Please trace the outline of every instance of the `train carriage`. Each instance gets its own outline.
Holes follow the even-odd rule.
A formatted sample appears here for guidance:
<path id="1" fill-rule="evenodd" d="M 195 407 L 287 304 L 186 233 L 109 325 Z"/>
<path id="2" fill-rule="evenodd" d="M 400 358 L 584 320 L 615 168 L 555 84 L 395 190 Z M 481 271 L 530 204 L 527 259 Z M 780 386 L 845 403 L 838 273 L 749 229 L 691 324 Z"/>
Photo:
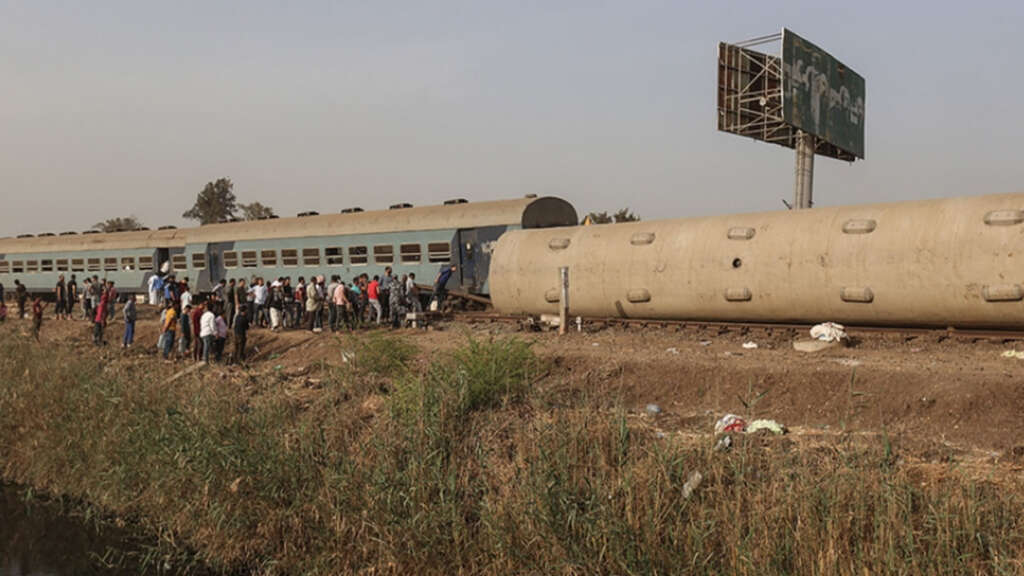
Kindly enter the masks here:
<path id="1" fill-rule="evenodd" d="M 397 206 L 387 210 L 318 215 L 205 225 L 196 228 L 36 238 L 0 239 L 0 282 L 9 287 L 17 277 L 32 292 L 51 292 L 60 273 L 113 279 L 123 292 L 142 292 L 151 273 L 163 270 L 189 280 L 195 291 L 207 292 L 222 278 L 325 276 L 339 275 L 348 280 L 360 274 L 381 275 L 389 265 L 398 275 L 414 272 L 419 283 L 430 284 L 442 265 L 457 264 L 460 270 L 448 284 L 472 294 L 488 295 L 491 246 L 508 230 L 574 225 L 578 218 L 572 204 L 553 197 L 527 198 L 472 203 L 461 201 L 426 207 Z"/>
<path id="2" fill-rule="evenodd" d="M 12 288 L 16 278 L 32 293 L 48 293 L 53 291 L 61 274 L 69 281 L 73 274 L 80 283 L 84 278 L 95 276 L 113 280 L 121 292 L 141 291 L 150 276 L 158 270 L 161 262 L 166 261 L 170 253 L 183 250 L 185 245 L 181 232 L 177 230 L 140 231 L 32 237 L 0 240 L 0 282 L 8 289 Z"/>

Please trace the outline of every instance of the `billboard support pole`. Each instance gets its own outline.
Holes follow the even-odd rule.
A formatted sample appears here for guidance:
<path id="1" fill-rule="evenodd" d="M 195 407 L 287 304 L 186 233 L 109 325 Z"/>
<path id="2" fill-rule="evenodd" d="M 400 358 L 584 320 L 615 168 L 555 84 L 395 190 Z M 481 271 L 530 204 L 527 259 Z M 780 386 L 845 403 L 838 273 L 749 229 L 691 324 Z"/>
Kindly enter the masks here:
<path id="1" fill-rule="evenodd" d="M 812 207 L 815 146 L 815 135 L 800 131 L 796 138 L 795 149 L 796 153 L 795 170 L 794 203 L 794 209 L 807 209 Z"/>

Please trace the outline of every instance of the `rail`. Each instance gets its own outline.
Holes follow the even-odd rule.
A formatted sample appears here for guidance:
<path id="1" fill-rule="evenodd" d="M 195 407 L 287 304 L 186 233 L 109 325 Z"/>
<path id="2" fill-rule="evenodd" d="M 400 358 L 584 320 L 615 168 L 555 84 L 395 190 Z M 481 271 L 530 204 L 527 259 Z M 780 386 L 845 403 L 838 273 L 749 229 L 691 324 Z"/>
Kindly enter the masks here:
<path id="1" fill-rule="evenodd" d="M 606 318 L 594 317 L 582 317 L 580 323 L 584 326 L 659 328 L 667 328 L 705 330 L 718 330 L 722 333 L 775 332 L 787 332 L 807 334 L 813 324 L 741 322 L 690 320 L 646 319 L 611 317 Z M 1024 330 L 975 329 L 948 327 L 944 328 L 924 327 L 873 326 L 845 325 L 847 334 L 853 337 L 869 335 L 887 335 L 913 337 L 934 337 L 940 339 L 952 338 L 970 340 L 1024 340 Z M 459 312 L 452 315 L 455 321 L 471 323 L 493 323 L 498 322 L 529 323 L 533 317 L 526 315 L 499 314 L 490 312 Z"/>

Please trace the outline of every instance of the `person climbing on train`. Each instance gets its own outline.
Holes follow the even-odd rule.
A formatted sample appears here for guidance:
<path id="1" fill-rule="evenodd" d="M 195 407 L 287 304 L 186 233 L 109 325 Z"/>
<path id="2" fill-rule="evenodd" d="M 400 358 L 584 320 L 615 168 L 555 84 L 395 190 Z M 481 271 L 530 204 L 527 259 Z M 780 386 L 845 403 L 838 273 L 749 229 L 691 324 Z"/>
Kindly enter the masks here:
<path id="1" fill-rule="evenodd" d="M 433 288 L 433 300 L 437 302 L 436 307 L 437 311 L 441 311 L 443 306 L 444 301 L 447 295 L 447 285 L 451 277 L 457 269 L 455 263 L 442 268 L 435 280 Z"/>

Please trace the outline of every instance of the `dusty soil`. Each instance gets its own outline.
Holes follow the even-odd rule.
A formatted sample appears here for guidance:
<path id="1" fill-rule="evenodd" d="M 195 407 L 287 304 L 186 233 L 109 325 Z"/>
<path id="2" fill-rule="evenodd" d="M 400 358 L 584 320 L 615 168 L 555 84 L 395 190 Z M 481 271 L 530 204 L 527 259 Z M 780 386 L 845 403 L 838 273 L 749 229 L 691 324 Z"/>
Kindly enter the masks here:
<path id="1" fill-rule="evenodd" d="M 419 346 L 424 364 L 436 353 L 463 343 L 467 337 L 515 336 L 535 342 L 534 351 L 552 362 L 553 374 L 564 378 L 567 393 L 593 394 L 613 408 L 623 406 L 639 422 L 659 433 L 705 436 L 711 434 L 716 419 L 725 413 L 776 420 L 788 427 L 793 437 L 811 441 L 822 438 L 890 437 L 906 457 L 923 464 L 954 462 L 985 468 L 994 467 L 1015 475 L 1024 468 L 1024 435 L 1018 429 L 1024 409 L 1024 361 L 1000 356 L 1007 349 L 1024 350 L 1024 341 L 972 341 L 882 334 L 861 336 L 854 345 L 809 354 L 792 349 L 793 335 L 785 331 L 740 333 L 666 328 L 613 328 L 558 336 L 552 332 L 524 332 L 510 324 L 454 324 L 427 330 L 406 329 L 396 332 Z M 355 348 L 349 336 L 292 331 L 274 334 L 262 329 L 251 332 L 250 342 L 253 358 L 249 368 L 213 367 L 220 379 L 251 378 L 274 371 L 293 377 L 303 393 L 316 394 L 308 385 L 309 366 L 342 365 Z M 169 375 L 182 368 L 155 361 L 156 311 L 141 308 L 135 348 L 125 353 L 118 349 L 123 326 L 117 321 L 108 330 L 109 344 L 100 355 L 111 361 L 140 361 L 167 368 Z M 43 345 L 57 340 L 81 342 L 82 353 L 93 353 L 89 326 L 83 321 L 55 321 L 48 317 L 43 326 Z M 645 408 L 656 403 L 661 413 L 652 417 Z M 758 349 L 745 349 L 742 344 L 753 341 Z"/>

